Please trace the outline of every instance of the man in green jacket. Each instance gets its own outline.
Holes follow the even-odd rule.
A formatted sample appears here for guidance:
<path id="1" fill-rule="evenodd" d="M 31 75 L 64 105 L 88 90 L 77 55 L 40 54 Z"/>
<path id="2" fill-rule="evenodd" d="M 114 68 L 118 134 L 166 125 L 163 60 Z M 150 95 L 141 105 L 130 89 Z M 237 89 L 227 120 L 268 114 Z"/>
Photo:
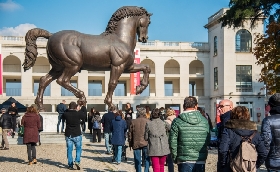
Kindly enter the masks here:
<path id="1" fill-rule="evenodd" d="M 210 141 L 210 137 L 209 126 L 208 122 L 197 109 L 198 103 L 195 97 L 190 96 L 185 98 L 183 106 L 184 110 L 177 118 L 173 120 L 169 137 L 169 142 L 171 154 L 173 158 L 174 162 L 178 164 L 178 172 L 190 172 L 194 171 L 199 172 L 205 172 L 205 164 L 207 157 L 208 153 L 207 146 Z"/>

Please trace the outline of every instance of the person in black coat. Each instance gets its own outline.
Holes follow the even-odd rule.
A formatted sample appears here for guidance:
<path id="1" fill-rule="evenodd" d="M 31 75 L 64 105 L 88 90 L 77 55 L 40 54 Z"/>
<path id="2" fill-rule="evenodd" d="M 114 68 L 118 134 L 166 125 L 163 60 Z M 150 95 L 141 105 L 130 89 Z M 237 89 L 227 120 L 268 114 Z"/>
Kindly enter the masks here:
<path id="1" fill-rule="evenodd" d="M 93 125 L 92 120 L 96 112 L 94 107 L 93 106 L 88 114 L 88 129 L 90 130 L 90 134 L 92 134 L 92 129 Z"/>
<path id="2" fill-rule="evenodd" d="M 16 127 L 16 123 L 17 125 L 16 121 L 18 120 L 16 120 L 18 116 L 18 110 L 15 103 L 14 101 L 8 109 L 8 113 L 12 116 L 13 124 L 13 128 L 12 126 L 13 131 L 12 136 L 14 138 Z"/>
<path id="3" fill-rule="evenodd" d="M 87 115 L 87 110 L 85 106 L 85 102 L 81 101 L 78 101 L 78 105 L 80 106 L 80 110 L 79 110 L 84 116 L 84 120 L 81 120 L 81 125 L 82 131 L 84 134 L 86 129 Z"/>
<path id="4" fill-rule="evenodd" d="M 4 108 L 1 109 L 2 113 L 2 114 L 0 118 L 0 122 L 2 129 L 2 140 L 0 149 L 7 150 L 9 150 L 9 143 L 7 138 L 7 134 L 13 126 L 13 121 L 14 123 L 12 116 L 6 112 L 6 109 Z"/>
<path id="5" fill-rule="evenodd" d="M 219 144 L 218 153 L 220 158 L 218 162 L 221 166 L 221 172 L 232 172 L 232 169 L 230 167 L 230 160 L 235 158 L 239 150 L 240 146 L 242 142 L 242 137 L 248 138 L 255 133 L 254 137 L 252 138 L 252 142 L 255 146 L 257 153 L 257 158 L 256 167 L 258 168 L 262 165 L 266 158 L 267 152 L 265 147 L 264 142 L 260 135 L 257 131 L 257 124 L 250 120 L 250 114 L 247 108 L 243 106 L 236 106 L 232 111 L 230 116 L 230 120 L 226 121 L 225 127 L 221 135 L 220 146 Z"/>
<path id="6" fill-rule="evenodd" d="M 265 165 L 269 172 L 276 171 L 280 171 L 280 93 L 276 93 L 269 98 L 269 100 L 268 104 L 269 104 L 271 108 L 270 113 L 271 116 L 267 116 L 262 122 L 262 128 L 261 126 L 262 135 L 261 135 L 264 141 L 268 154 L 267 158 L 265 162 Z"/>
<path id="7" fill-rule="evenodd" d="M 127 103 L 125 109 L 125 120 L 127 124 L 128 128 L 129 128 L 130 125 L 132 120 L 132 114 L 134 113 L 133 110 L 133 106 L 132 108 L 130 103 Z"/>

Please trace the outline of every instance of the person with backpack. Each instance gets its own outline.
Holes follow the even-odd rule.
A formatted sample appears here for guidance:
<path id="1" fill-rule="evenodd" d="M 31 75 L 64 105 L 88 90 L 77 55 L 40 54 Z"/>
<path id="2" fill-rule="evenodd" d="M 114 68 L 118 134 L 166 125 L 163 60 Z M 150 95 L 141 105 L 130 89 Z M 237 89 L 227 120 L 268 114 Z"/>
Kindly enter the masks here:
<path id="1" fill-rule="evenodd" d="M 101 140 L 101 119 L 99 111 L 95 111 L 94 115 L 93 113 L 92 122 L 92 126 L 93 142 L 95 143 L 97 140 L 100 144 Z M 96 135 L 97 137 L 99 139 L 96 139 Z"/>
<path id="2" fill-rule="evenodd" d="M 268 155 L 265 161 L 265 165 L 268 171 L 269 172 L 275 172 L 280 171 L 280 93 L 276 93 L 270 97 L 268 103 L 269 104 L 271 108 L 269 112 L 271 116 L 264 117 L 266 118 L 262 121 L 262 125 L 261 129 L 262 133 L 261 135 L 264 141 L 266 149 L 267 149 Z"/>
<path id="3" fill-rule="evenodd" d="M 9 143 L 7 138 L 7 134 L 13 127 L 13 121 L 14 123 L 12 116 L 9 114 L 8 113 L 5 108 L 2 108 L 1 110 L 2 114 L 0 118 L 0 126 L 2 129 L 2 140 L 0 148 L 2 150 L 9 150 Z"/>
<path id="4" fill-rule="evenodd" d="M 255 172 L 262 165 L 266 158 L 267 152 L 265 147 L 264 142 L 260 135 L 257 131 L 257 124 L 250 120 L 250 115 L 249 111 L 246 107 L 242 106 L 238 106 L 233 108 L 230 115 L 230 119 L 225 123 L 225 127 L 221 135 L 220 144 L 218 150 L 218 154 L 220 157 L 218 164 L 221 164 L 221 172 L 233 172 L 246 171 Z"/>

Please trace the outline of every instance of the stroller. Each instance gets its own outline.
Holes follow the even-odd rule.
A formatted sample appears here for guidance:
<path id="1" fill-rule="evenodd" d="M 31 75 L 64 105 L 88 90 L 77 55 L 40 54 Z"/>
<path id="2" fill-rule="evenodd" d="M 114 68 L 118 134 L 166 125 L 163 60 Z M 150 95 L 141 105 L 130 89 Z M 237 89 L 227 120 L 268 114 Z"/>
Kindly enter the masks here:
<path id="1" fill-rule="evenodd" d="M 128 146 L 124 145 L 123 144 L 122 149 L 121 160 L 127 161 L 126 152 L 126 150 Z M 118 152 L 115 152 L 115 147 L 113 144 L 112 151 L 113 149 L 113 153 L 112 162 L 116 161 L 115 160 L 116 155 L 117 157 L 116 153 Z"/>

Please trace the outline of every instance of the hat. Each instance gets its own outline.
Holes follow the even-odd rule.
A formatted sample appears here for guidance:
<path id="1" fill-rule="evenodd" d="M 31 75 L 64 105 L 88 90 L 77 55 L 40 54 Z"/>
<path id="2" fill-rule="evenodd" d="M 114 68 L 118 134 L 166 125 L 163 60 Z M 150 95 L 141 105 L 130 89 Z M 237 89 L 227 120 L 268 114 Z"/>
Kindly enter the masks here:
<path id="1" fill-rule="evenodd" d="M 6 108 L 2 108 L 1 111 L 6 111 L 7 109 Z"/>
<path id="2" fill-rule="evenodd" d="M 275 107 L 276 106 L 280 106 L 280 93 L 276 93 L 272 95 L 269 99 L 268 104 L 271 106 Z"/>
<path id="3" fill-rule="evenodd" d="M 143 116 L 146 115 L 146 109 L 144 107 L 140 107 L 137 111 L 139 116 Z"/>

